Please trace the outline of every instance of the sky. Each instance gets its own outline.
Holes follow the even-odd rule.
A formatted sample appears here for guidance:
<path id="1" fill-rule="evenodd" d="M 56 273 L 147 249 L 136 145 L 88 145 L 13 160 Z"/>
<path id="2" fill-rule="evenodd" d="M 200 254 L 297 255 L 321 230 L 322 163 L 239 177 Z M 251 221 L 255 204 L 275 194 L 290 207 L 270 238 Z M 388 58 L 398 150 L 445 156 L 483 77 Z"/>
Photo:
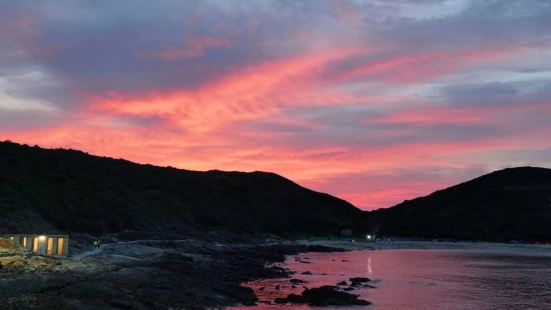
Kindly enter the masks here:
<path id="1" fill-rule="evenodd" d="M 273 171 L 312 189 L 336 195 L 366 210 L 386 207 L 506 167 L 531 165 L 551 168 L 551 2 L 526 0 L 480 1 L 455 0 L 397 1 L 369 0 L 332 1 L 312 0 L 229 0 L 175 1 L 125 0 L 112 1 L 52 0 L 46 1 L 0 0 L 0 139 L 52 148 L 74 148 L 94 154 L 192 170 Z"/>

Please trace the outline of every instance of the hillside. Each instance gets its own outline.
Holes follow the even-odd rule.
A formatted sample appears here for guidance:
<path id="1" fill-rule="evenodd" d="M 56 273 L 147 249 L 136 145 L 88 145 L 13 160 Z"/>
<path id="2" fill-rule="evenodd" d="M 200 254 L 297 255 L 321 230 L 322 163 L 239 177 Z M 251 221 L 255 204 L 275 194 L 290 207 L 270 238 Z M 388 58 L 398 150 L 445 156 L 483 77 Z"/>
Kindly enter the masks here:
<path id="1" fill-rule="evenodd" d="M 527 167 L 500 170 L 461 184 L 439 191 L 427 196 L 407 201 L 388 209 L 382 209 L 369 213 L 369 221 L 371 228 L 382 234 L 410 237 L 429 238 L 444 238 L 474 240 L 551 240 L 551 169 Z"/>
<path id="2" fill-rule="evenodd" d="M 188 230 L 222 230 L 247 233 L 271 233 L 288 236 L 322 234 L 336 234 L 343 228 L 360 229 L 364 213 L 347 202 L 329 195 L 309 190 L 273 173 L 257 172 L 248 173 L 215 171 L 201 172 L 136 164 L 128 161 L 87 155 L 83 152 L 68 150 L 49 150 L 6 142 L 0 142 L 0 232 L 39 232 L 52 231 L 101 233 L 129 230 L 184 232 Z"/>

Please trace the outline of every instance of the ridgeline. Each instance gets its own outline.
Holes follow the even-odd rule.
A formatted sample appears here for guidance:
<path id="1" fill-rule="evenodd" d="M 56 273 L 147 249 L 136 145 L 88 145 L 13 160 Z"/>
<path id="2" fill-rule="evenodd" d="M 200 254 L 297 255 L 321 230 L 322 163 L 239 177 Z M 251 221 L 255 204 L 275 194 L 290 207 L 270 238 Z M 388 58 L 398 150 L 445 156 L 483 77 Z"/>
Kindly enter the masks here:
<path id="1" fill-rule="evenodd" d="M 207 231 L 222 231 L 240 234 L 272 234 L 292 238 L 325 235 L 338 235 L 342 229 L 351 229 L 356 233 L 372 231 L 381 235 L 429 239 L 478 240 L 501 241 L 517 240 L 522 241 L 551 240 L 551 169 L 526 167 L 504 169 L 449 188 L 437 191 L 427 196 L 405 201 L 391 208 L 364 212 L 345 201 L 332 196 L 307 189 L 277 174 L 264 172 L 226 172 L 217 170 L 204 172 L 137 164 L 126 160 L 94 156 L 79 151 L 60 149 L 52 150 L 0 141 L 0 233 L 30 233 L 55 232 L 104 234 L 131 231 L 185 233 Z"/>
<path id="2" fill-rule="evenodd" d="M 519 167 L 497 171 L 443 190 L 437 191 L 427 196 L 405 201 L 391 208 L 374 211 L 368 214 L 370 227 L 381 234 L 414 238 L 468 240 L 511 241 L 551 241 L 551 169 L 528 167 Z"/>
<path id="3" fill-rule="evenodd" d="M 215 171 L 201 172 L 136 164 L 125 160 L 94 156 L 78 151 L 60 149 L 50 150 L 7 142 L 0 142 L 0 232 L 35 232 L 54 231 L 92 233 L 109 233 L 129 230 L 162 232 L 211 231 L 228 231 L 238 233 L 267 233 L 290 237 L 337 234 L 343 229 L 349 228 L 359 232 L 363 229 L 365 213 L 345 201 L 329 195 L 312 191 L 274 173 L 258 172 L 247 173 Z"/>

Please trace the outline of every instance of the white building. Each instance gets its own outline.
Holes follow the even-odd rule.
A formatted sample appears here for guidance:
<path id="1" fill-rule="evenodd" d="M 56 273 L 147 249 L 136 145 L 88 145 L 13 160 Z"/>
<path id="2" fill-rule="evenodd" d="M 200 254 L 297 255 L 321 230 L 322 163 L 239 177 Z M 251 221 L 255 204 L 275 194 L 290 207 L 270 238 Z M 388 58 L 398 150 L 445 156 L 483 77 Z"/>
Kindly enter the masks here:
<path id="1" fill-rule="evenodd" d="M 64 257 L 68 255 L 69 235 L 40 235 L 18 234 L 1 235 L 1 237 L 5 238 L 9 238 L 13 241 L 14 245 L 23 248 L 25 248 L 35 253 L 44 255 Z"/>

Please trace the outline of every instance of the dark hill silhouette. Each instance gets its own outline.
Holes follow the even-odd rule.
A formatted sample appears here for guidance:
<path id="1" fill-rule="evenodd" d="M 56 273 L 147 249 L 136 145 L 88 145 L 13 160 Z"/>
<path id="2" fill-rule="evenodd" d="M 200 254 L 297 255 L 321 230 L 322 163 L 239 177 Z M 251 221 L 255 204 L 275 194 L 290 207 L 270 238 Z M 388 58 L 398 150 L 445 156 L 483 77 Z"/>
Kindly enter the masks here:
<path id="1" fill-rule="evenodd" d="M 220 230 L 249 233 L 271 233 L 288 236 L 322 234 L 336 234 L 343 228 L 360 229 L 364 213 L 344 200 L 304 188 L 274 173 L 256 172 L 249 173 L 213 171 L 201 172 L 136 164 L 128 161 L 88 155 L 82 152 L 70 150 L 49 150 L 6 142 L 0 142 L 0 230 L 4 232 L 32 232 L 53 231 L 102 233 L 129 230 L 153 231 Z"/>
<path id="2" fill-rule="evenodd" d="M 497 241 L 514 240 L 551 240 L 551 169 L 528 167 L 519 167 L 497 171 L 449 188 L 435 192 L 427 196 L 406 201 L 391 208 L 374 211 L 368 214 L 370 226 L 382 234 L 408 237 L 429 238 L 443 238 L 473 240 L 493 240 Z"/>

